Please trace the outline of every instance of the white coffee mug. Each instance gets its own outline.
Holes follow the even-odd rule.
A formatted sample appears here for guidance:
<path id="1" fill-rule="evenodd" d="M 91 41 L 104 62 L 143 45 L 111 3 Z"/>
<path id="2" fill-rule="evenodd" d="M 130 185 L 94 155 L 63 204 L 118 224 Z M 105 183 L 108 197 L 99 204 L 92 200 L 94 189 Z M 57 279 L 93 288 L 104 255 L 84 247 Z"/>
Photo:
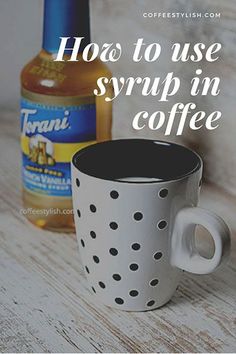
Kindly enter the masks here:
<path id="1" fill-rule="evenodd" d="M 116 140 L 92 145 L 76 153 L 72 162 L 72 177 L 73 201 L 76 229 L 83 264 L 91 289 L 104 304 L 117 308 L 130 311 L 142 311 L 157 308 L 168 302 L 178 286 L 183 270 L 198 274 L 205 274 L 214 271 L 227 256 L 230 248 L 230 232 L 224 221 L 218 216 L 197 206 L 202 174 L 202 160 L 196 153 L 182 146 L 166 142 L 138 139 Z M 206 259 L 200 255 L 195 244 L 195 225 L 203 225 L 210 233 L 215 243 L 215 251 L 212 259 Z"/>

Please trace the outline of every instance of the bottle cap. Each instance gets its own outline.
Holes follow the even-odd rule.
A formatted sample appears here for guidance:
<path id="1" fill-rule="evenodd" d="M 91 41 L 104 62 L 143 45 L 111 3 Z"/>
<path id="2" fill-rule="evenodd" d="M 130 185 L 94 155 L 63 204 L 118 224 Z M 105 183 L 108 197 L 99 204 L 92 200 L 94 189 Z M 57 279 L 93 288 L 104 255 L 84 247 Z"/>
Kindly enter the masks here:
<path id="1" fill-rule="evenodd" d="M 51 53 L 57 53 L 59 49 L 61 41 L 60 37 L 71 37 L 67 42 L 67 48 L 72 48 L 74 44 L 74 37 L 85 37 L 82 42 L 80 48 L 80 52 L 84 49 L 86 45 L 90 43 L 90 32 L 89 9 L 89 0 L 44 0 L 44 19 L 43 42 L 43 49 Z M 66 55 L 72 52 L 69 50 L 65 50 Z"/>

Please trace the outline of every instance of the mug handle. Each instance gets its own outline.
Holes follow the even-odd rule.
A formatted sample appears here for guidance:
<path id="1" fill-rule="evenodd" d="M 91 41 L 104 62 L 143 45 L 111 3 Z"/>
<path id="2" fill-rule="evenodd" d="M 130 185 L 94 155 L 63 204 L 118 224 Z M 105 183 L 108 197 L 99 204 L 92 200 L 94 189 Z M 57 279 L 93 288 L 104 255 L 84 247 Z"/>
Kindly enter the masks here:
<path id="1" fill-rule="evenodd" d="M 171 242 L 171 254 L 170 261 L 172 265 L 192 273 L 199 274 L 205 274 L 213 272 L 224 260 L 226 260 L 230 250 L 230 230 L 224 221 L 217 215 L 207 210 L 197 207 L 185 207 L 178 212 L 175 219 Z M 196 225 L 201 225 L 209 231 L 214 241 L 215 247 L 215 251 L 213 257 L 210 259 L 205 258 L 200 255 L 196 247 L 194 230 Z"/>

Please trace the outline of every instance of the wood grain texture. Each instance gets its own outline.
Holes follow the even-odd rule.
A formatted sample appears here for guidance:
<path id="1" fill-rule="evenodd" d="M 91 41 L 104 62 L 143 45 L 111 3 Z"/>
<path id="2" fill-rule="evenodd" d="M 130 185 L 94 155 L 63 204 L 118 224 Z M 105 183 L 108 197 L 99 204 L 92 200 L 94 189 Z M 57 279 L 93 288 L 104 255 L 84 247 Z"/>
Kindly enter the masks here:
<path id="1" fill-rule="evenodd" d="M 172 300 L 166 306 L 154 311 L 139 313 L 131 313 L 114 310 L 99 304 L 94 296 L 90 293 L 78 253 L 76 241 L 74 235 L 57 234 L 39 230 L 29 223 L 20 213 L 21 204 L 20 181 L 20 152 L 18 140 L 19 130 L 17 123 L 17 115 L 13 113 L 5 114 L 1 113 L 0 148 L 0 191 L 1 195 L 0 214 L 0 352 L 175 352 L 236 352 L 236 305 L 235 301 L 236 277 L 236 238 L 232 239 L 232 252 L 230 262 L 212 275 L 196 276 L 185 273 L 182 281 Z M 232 229 L 236 229 L 235 219 L 236 207 L 235 199 L 212 187 L 204 187 L 202 204 L 222 214 L 231 225 Z"/>

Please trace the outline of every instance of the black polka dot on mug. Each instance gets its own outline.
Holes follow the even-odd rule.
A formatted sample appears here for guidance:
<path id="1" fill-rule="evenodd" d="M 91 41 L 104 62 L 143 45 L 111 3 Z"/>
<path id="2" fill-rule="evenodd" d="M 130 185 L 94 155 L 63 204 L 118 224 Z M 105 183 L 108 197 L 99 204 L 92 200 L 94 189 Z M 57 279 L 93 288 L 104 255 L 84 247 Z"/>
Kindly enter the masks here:
<path id="1" fill-rule="evenodd" d="M 95 239 L 96 237 L 96 233 L 93 231 L 91 231 L 90 234 L 91 238 Z"/>
<path id="2" fill-rule="evenodd" d="M 95 205 L 91 204 L 90 207 L 90 211 L 93 213 L 95 213 L 97 209 Z"/>
<path id="3" fill-rule="evenodd" d="M 94 262 L 98 264 L 100 261 L 99 257 L 95 255 L 93 257 Z"/>
<path id="4" fill-rule="evenodd" d="M 118 199 L 119 195 L 119 193 L 117 191 L 113 190 L 114 191 L 111 191 L 110 195 L 112 199 Z"/>
<path id="5" fill-rule="evenodd" d="M 141 246 L 139 243 L 133 243 L 131 246 L 131 248 L 135 251 L 136 251 L 140 250 Z"/>
<path id="6" fill-rule="evenodd" d="M 162 199 L 167 197 L 168 195 L 168 190 L 164 188 L 160 190 L 159 193 L 159 197 L 162 198 Z"/>
<path id="7" fill-rule="evenodd" d="M 133 217 L 135 217 L 133 218 L 137 221 L 141 221 L 143 218 L 143 214 L 140 212 L 135 212 Z"/>
<path id="8" fill-rule="evenodd" d="M 159 221 L 157 227 L 158 225 L 158 229 L 162 230 L 166 228 L 167 224 L 168 223 L 164 220 L 160 220 L 162 221 Z"/>
<path id="9" fill-rule="evenodd" d="M 162 258 L 163 255 L 162 252 L 156 252 L 153 256 L 153 258 L 156 260 L 160 260 L 158 259 Z"/>
<path id="10" fill-rule="evenodd" d="M 150 286 L 154 287 L 158 285 L 159 281 L 159 280 L 155 278 L 156 279 L 152 279 L 149 284 L 150 284 Z"/>
<path id="11" fill-rule="evenodd" d="M 80 240 L 82 247 L 85 247 L 85 243 L 83 239 L 81 239 L 81 242 Z"/>
<path id="12" fill-rule="evenodd" d="M 113 274 L 113 276 L 112 276 L 115 281 L 120 281 L 121 279 L 121 275 L 116 273 L 117 274 Z"/>
<path id="13" fill-rule="evenodd" d="M 137 271 L 139 267 L 137 263 L 132 263 L 132 265 L 131 263 L 129 267 L 131 271 Z"/>
<path id="14" fill-rule="evenodd" d="M 102 281 L 98 281 L 100 282 L 98 283 L 101 288 L 104 289 L 105 289 L 106 286 L 105 285 Z"/>
<path id="15" fill-rule="evenodd" d="M 118 254 L 118 250 L 115 248 L 110 248 L 109 253 L 113 256 L 117 256 Z"/>
<path id="16" fill-rule="evenodd" d="M 116 299 L 115 297 L 115 302 L 120 305 L 124 304 L 124 300 L 121 298 L 117 297 Z"/>
<path id="17" fill-rule="evenodd" d="M 117 230 L 118 228 L 118 224 L 115 222 L 111 222 L 109 225 L 112 230 Z"/>
<path id="18" fill-rule="evenodd" d="M 139 292 L 136 290 L 131 290 L 129 293 L 130 296 L 133 297 L 134 297 L 138 296 Z"/>

